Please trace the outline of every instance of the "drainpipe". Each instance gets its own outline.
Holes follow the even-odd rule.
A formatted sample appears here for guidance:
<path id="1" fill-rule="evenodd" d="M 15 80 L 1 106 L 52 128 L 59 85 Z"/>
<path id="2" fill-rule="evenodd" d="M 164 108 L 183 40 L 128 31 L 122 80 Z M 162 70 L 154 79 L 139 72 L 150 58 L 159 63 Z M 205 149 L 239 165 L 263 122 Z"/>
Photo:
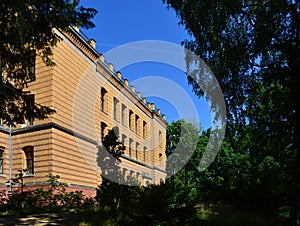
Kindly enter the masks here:
<path id="1" fill-rule="evenodd" d="M 152 183 L 153 185 L 155 181 L 154 174 L 154 166 L 153 151 L 153 113 L 152 111 L 152 116 L 150 125 L 150 129 L 151 133 L 149 134 L 151 134 L 150 139 L 150 155 L 151 167 L 151 171 Z"/>
<path id="2" fill-rule="evenodd" d="M 9 191 L 8 195 L 11 196 L 12 194 L 12 100 L 10 97 L 10 104 L 9 108 L 10 114 L 9 131 Z M 10 84 L 12 85 L 13 74 L 11 72 L 10 75 Z M 14 47 L 12 47 L 12 53 L 14 53 Z"/>

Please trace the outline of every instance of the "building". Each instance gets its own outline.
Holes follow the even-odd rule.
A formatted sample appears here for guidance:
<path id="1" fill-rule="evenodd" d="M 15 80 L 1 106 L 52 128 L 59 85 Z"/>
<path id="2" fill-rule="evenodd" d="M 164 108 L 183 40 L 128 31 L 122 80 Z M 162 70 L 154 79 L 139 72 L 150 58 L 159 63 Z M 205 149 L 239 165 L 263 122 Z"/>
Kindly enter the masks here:
<path id="1" fill-rule="evenodd" d="M 44 120 L 36 120 L 28 119 L 26 124 L 17 126 L 12 132 L 12 174 L 15 175 L 19 169 L 27 169 L 24 179 L 27 188 L 35 188 L 46 184 L 48 174 L 60 175 L 60 181 L 69 184 L 69 189 L 81 190 L 88 195 L 95 195 L 95 189 L 101 182 L 100 172 L 96 162 L 98 150 L 97 146 L 108 130 L 116 126 L 119 128 L 120 138 L 127 148 L 122 158 L 120 169 L 124 174 L 134 177 L 143 185 L 150 183 L 158 183 L 166 177 L 165 166 L 166 159 L 165 152 L 166 122 L 165 118 L 155 106 L 144 98 L 130 86 L 127 79 L 122 78 L 122 74 L 114 70 L 113 65 L 105 62 L 104 57 L 95 50 L 95 40 L 89 40 L 77 29 L 71 28 L 70 32 L 66 33 L 56 32 L 62 39 L 53 51 L 53 59 L 56 63 L 56 67 L 48 67 L 37 57 L 35 62 L 35 79 L 29 83 L 28 89 L 33 93 L 30 97 L 38 103 L 48 106 L 56 110 L 55 114 Z M 9 128 L 0 123 L 0 187 L 7 189 L 7 182 L 9 178 Z"/>

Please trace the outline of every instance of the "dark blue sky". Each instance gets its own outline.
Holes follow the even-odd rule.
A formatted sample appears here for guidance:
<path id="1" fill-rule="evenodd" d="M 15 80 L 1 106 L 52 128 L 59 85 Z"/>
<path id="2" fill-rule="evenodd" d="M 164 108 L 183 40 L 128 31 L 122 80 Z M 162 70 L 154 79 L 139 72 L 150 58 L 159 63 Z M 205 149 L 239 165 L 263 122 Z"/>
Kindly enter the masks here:
<path id="1" fill-rule="evenodd" d="M 81 4 L 86 7 L 92 7 L 97 9 L 98 13 L 94 20 L 96 28 L 83 32 L 90 38 L 95 39 L 97 43 L 96 47 L 98 52 L 108 56 L 112 55 L 110 51 L 123 45 L 138 41 L 155 40 L 173 43 L 179 45 L 185 39 L 190 39 L 190 37 L 184 29 L 184 28 L 178 25 L 179 20 L 172 10 L 168 10 L 161 0 L 82 0 Z M 211 119 L 208 105 L 205 100 L 197 98 L 192 92 L 191 86 L 188 86 L 184 72 L 178 68 L 157 60 L 157 62 L 140 62 L 116 69 L 122 71 L 122 76 L 128 79 L 142 95 L 146 97 L 149 102 L 155 102 L 157 108 L 161 109 L 161 113 L 166 114 L 169 123 L 180 118 L 184 118 L 189 121 L 200 122 L 202 128 L 206 129 L 210 127 L 211 123 Z M 149 87 L 157 88 L 158 94 L 152 93 L 148 96 L 143 95 L 143 89 L 147 95 L 149 94 Z M 193 113 L 190 117 L 189 113 L 194 109 L 198 112 L 197 119 Z M 106 57 L 106 61 L 114 63 L 114 59 L 109 59 Z M 170 96 L 177 98 L 175 102 Z M 169 57 L 172 58 L 172 52 Z M 161 83 L 158 79 L 161 78 Z"/>

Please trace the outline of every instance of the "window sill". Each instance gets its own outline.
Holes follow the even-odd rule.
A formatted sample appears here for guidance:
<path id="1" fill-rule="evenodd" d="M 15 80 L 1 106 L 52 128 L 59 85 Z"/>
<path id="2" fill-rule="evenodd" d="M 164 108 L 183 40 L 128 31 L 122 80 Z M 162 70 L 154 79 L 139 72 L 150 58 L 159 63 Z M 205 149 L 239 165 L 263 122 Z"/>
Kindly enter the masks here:
<path id="1" fill-rule="evenodd" d="M 109 114 L 103 110 L 100 110 L 101 112 L 107 115 Z"/>
<path id="2" fill-rule="evenodd" d="M 2 177 L 6 178 L 6 174 L 1 174 L 0 172 L 0 177 Z"/>
<path id="3" fill-rule="evenodd" d="M 27 173 L 22 177 L 34 177 L 34 174 L 27 174 Z"/>

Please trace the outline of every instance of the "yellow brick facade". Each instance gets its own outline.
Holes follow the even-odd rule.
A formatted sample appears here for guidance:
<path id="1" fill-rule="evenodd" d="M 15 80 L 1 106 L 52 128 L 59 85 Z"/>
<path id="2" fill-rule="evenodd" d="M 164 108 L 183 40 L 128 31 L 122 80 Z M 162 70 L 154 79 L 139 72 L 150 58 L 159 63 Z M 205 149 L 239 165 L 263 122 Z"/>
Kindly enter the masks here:
<path id="1" fill-rule="evenodd" d="M 68 34 L 55 31 L 62 39 L 54 50 L 53 59 L 56 64 L 56 67 L 46 67 L 40 59 L 36 59 L 36 81 L 30 82 L 28 88 L 35 96 L 36 102 L 50 107 L 56 110 L 55 114 L 44 120 L 34 121 L 34 125 L 20 125 L 12 131 L 13 176 L 20 169 L 26 167 L 26 158 L 23 148 L 28 146 L 33 149 L 34 173 L 24 177 L 24 182 L 29 186 L 35 186 L 46 182 L 48 173 L 61 175 L 61 181 L 69 184 L 76 189 L 95 190 L 101 181 L 100 172 L 96 162 L 98 150 L 97 145 L 101 144 L 101 140 L 108 130 L 116 126 L 120 129 L 119 139 L 127 146 L 119 168 L 124 174 L 134 176 L 143 186 L 147 183 L 158 183 L 166 178 L 165 165 L 166 160 L 165 151 L 166 124 L 165 117 L 150 103 L 131 87 L 126 79 L 123 79 L 121 73 L 113 71 L 113 66 L 104 62 L 104 56 L 99 53 L 73 28 Z M 3 153 L 3 171 L 0 175 L 0 186 L 6 187 L 5 183 L 9 180 L 9 135 L 8 128 L 0 125 L 0 147 Z"/>

